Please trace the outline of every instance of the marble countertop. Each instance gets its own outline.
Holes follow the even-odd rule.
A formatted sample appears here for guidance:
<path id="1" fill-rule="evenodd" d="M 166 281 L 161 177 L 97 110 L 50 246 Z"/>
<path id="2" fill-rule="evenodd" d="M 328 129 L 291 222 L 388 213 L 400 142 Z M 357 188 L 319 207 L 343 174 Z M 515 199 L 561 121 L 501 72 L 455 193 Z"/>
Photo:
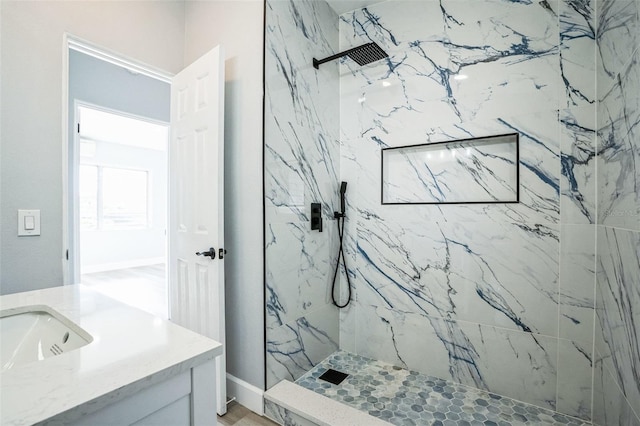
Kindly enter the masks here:
<path id="1" fill-rule="evenodd" d="M 0 296 L 0 310 L 29 305 L 47 305 L 78 325 L 93 337 L 93 341 L 84 347 L 53 357 L 13 368 L 0 374 L 0 424 L 5 425 L 26 425 L 36 423 L 62 415 L 66 419 L 78 418 L 85 413 L 93 412 L 222 354 L 223 348 L 219 343 L 162 319 L 111 299 L 81 285 L 74 285 Z"/>

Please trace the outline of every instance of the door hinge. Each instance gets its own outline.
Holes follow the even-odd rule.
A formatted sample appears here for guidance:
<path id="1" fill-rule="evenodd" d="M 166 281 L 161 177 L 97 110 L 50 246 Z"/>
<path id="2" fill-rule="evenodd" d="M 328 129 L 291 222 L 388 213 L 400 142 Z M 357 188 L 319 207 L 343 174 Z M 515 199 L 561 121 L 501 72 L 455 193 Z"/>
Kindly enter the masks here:
<path id="1" fill-rule="evenodd" d="M 69 251 L 67 248 L 66 253 L 66 260 L 69 260 Z"/>
<path id="2" fill-rule="evenodd" d="M 79 135 L 80 131 L 80 124 L 78 121 L 77 126 L 77 132 Z"/>

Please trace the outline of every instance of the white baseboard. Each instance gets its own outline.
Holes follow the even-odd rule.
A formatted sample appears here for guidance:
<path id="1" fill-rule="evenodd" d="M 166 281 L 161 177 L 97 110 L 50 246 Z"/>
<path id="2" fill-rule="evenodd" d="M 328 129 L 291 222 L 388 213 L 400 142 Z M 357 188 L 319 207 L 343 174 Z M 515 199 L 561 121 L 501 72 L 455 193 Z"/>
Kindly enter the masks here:
<path id="1" fill-rule="evenodd" d="M 104 264 L 95 265 L 81 266 L 81 274 L 85 274 L 92 273 L 108 271 L 122 269 L 166 263 L 166 257 L 157 257 L 155 258 L 147 258 L 121 262 Z"/>
<path id="2" fill-rule="evenodd" d="M 250 384 L 227 373 L 226 375 L 227 389 L 227 399 L 234 398 L 240 404 L 252 411 L 262 416 L 264 414 L 263 397 L 264 391 Z"/>

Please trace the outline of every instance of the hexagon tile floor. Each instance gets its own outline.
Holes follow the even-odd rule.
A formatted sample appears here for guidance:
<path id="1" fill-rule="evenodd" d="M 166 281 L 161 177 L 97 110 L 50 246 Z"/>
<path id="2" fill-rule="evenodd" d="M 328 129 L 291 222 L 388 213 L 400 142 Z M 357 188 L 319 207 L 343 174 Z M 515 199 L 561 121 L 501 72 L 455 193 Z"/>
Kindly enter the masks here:
<path id="1" fill-rule="evenodd" d="M 590 424 L 578 419 L 477 389 L 457 384 L 342 351 L 337 351 L 295 382 L 299 385 L 363 411 L 396 425 L 481 426 L 535 425 L 566 425 L 577 426 Z M 341 384 L 334 385 L 318 378 L 330 368 L 350 374 Z"/>

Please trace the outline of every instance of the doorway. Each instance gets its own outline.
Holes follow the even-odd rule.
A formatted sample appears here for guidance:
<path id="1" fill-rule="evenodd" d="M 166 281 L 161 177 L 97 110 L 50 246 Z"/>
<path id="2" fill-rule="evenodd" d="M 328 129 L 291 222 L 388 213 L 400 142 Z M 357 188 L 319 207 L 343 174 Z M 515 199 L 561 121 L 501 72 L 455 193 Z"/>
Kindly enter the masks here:
<path id="1" fill-rule="evenodd" d="M 111 297 L 164 318 L 168 318 L 167 238 L 168 156 L 170 109 L 170 83 L 133 70 L 120 64 L 70 48 L 69 53 L 69 184 L 68 211 L 72 213 L 70 223 L 70 262 L 72 282 L 85 284 Z"/>
<path id="2" fill-rule="evenodd" d="M 78 176 L 78 192 L 77 205 L 79 222 L 80 282 L 116 299 L 164 318 L 168 318 L 168 288 L 166 268 L 167 246 L 167 152 L 169 133 L 169 124 L 154 122 L 120 112 L 104 110 L 98 107 L 76 102 L 76 143 L 79 155 L 74 175 Z"/>

